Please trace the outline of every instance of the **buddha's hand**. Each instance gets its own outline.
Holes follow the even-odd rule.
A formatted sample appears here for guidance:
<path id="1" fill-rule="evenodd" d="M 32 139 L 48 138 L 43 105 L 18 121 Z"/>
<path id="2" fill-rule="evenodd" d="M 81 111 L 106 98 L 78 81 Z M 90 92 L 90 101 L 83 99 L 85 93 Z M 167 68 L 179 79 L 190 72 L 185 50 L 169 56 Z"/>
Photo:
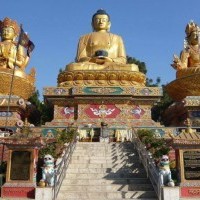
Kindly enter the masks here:
<path id="1" fill-rule="evenodd" d="M 7 63 L 9 68 L 12 69 L 14 69 L 14 64 L 15 60 L 12 58 L 8 58 L 8 63 Z"/>
<path id="2" fill-rule="evenodd" d="M 182 62 L 181 61 L 177 55 L 174 55 L 173 60 L 173 64 L 170 65 L 174 68 L 174 69 L 179 70 L 183 68 L 182 66 Z"/>
<path id="3" fill-rule="evenodd" d="M 102 56 L 97 56 L 99 57 L 95 57 L 91 58 L 90 62 L 93 62 L 99 64 L 104 64 L 106 62 L 113 62 L 113 60 L 111 58 Z"/>

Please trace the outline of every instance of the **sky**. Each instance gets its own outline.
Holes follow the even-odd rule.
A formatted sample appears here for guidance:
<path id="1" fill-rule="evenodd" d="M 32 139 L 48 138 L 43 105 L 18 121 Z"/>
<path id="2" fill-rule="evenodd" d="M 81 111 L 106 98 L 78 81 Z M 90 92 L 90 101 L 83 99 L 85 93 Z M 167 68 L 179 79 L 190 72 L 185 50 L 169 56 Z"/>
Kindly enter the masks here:
<path id="1" fill-rule="evenodd" d="M 57 78 L 60 68 L 64 69 L 67 64 L 74 61 L 76 54 L 77 44 L 80 36 L 88 33 L 92 31 L 91 22 L 92 15 L 99 9 L 105 9 L 109 14 L 111 18 L 111 32 L 122 37 L 125 45 L 127 55 L 134 57 L 139 60 L 146 63 L 147 71 L 148 69 L 147 77 L 155 79 L 160 76 L 162 84 L 167 84 L 175 79 L 175 71 L 170 65 L 173 59 L 173 54 L 179 55 L 183 47 L 183 43 L 185 36 L 185 26 L 192 20 L 200 25 L 200 0 L 107 0 L 36 0 L 32 1 L 22 0 L 1 0 L 1 10 L 0 15 L 2 20 L 6 17 L 13 19 L 23 26 L 24 31 L 28 33 L 35 46 L 31 59 L 26 71 L 28 74 L 32 67 L 36 67 L 36 89 L 38 89 L 42 99 L 43 87 L 57 87 Z"/>

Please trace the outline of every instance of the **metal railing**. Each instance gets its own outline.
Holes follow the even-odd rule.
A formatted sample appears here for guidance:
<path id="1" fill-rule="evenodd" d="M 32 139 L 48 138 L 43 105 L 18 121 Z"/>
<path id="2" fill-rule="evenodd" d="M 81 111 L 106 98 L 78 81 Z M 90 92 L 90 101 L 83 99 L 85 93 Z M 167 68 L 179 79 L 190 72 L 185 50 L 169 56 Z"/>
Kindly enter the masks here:
<path id="1" fill-rule="evenodd" d="M 138 153 L 140 161 L 143 165 L 145 169 L 147 176 L 150 180 L 154 189 L 159 200 L 162 200 L 162 190 L 160 178 L 159 174 L 159 170 L 157 168 L 153 159 L 151 155 L 151 153 L 146 150 L 146 147 L 140 140 L 136 135 L 133 141 L 134 145 L 134 146 Z"/>
<path id="2" fill-rule="evenodd" d="M 52 187 L 53 193 L 53 200 L 56 200 L 58 194 L 63 181 L 66 175 L 66 171 L 70 162 L 72 155 L 73 152 L 76 146 L 77 138 L 77 134 L 74 134 L 74 136 L 72 142 L 70 142 L 66 148 L 63 153 L 63 157 L 62 155 L 61 160 L 55 167 L 55 171 L 54 186 Z"/>

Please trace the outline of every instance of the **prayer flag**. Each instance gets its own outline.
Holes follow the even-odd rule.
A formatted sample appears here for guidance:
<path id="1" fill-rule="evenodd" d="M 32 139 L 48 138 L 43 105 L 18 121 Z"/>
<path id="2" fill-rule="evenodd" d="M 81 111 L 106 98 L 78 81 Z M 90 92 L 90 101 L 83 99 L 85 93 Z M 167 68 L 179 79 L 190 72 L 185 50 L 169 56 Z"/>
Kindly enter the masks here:
<path id="1" fill-rule="evenodd" d="M 27 54 L 30 58 L 30 54 L 33 50 L 35 46 L 33 42 L 30 40 L 28 34 L 27 36 L 27 32 L 26 34 L 22 28 L 21 27 L 21 32 L 20 32 L 18 44 L 22 45 L 23 47 L 27 49 Z"/>

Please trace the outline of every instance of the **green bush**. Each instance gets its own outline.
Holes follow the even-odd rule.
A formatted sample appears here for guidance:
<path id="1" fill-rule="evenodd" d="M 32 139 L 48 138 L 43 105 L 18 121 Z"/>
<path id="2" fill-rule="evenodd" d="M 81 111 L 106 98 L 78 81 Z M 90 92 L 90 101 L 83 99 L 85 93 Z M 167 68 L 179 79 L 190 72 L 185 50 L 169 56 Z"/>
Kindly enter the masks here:
<path id="1" fill-rule="evenodd" d="M 162 155 L 166 155 L 168 154 L 170 150 L 169 146 L 163 138 L 156 138 L 153 130 L 149 129 L 139 129 L 137 132 L 138 136 L 142 143 L 144 143 L 147 148 L 152 154 L 154 158 L 158 158 L 162 156 Z"/>
<path id="2" fill-rule="evenodd" d="M 68 143 L 72 142 L 74 137 L 77 132 L 76 129 L 70 128 L 69 129 L 57 130 L 57 134 L 55 139 L 56 140 L 50 143 L 47 143 L 47 144 L 44 148 L 40 149 L 39 154 L 39 158 L 43 158 L 46 154 L 50 154 L 51 155 L 56 159 L 62 154 L 63 150 L 66 147 L 64 146 L 67 142 Z"/>

